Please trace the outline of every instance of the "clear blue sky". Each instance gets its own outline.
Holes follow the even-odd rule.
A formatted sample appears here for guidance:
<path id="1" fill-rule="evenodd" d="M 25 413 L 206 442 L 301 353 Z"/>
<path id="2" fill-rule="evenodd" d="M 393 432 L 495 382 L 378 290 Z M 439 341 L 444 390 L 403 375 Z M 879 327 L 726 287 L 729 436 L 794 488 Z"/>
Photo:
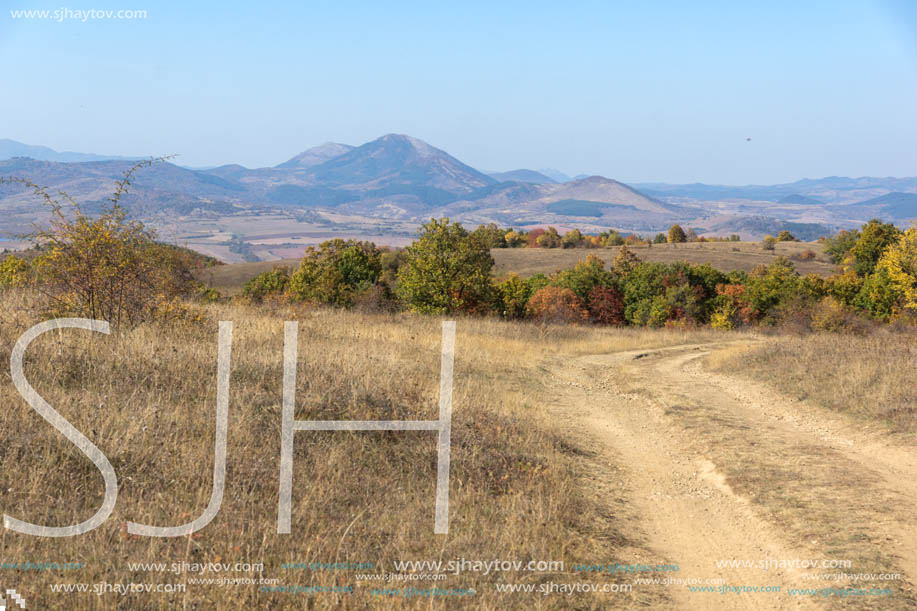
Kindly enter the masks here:
<path id="1" fill-rule="evenodd" d="M 180 154 L 178 164 L 200 166 L 237 162 L 252 168 L 277 164 L 306 148 L 329 140 L 357 145 L 391 131 L 416 136 L 483 170 L 554 167 L 571 174 L 596 173 L 626 181 L 769 183 L 830 175 L 917 176 L 917 8 L 905 0 L 885 2 L 541 2 L 536 0 L 487 2 L 313 1 L 287 2 L 171 2 L 144 0 L 12 0 L 0 12 L 0 136 L 63 150 L 112 154 Z M 70 8 L 147 10 L 144 20 L 71 20 L 13 19 L 9 10 Z"/>

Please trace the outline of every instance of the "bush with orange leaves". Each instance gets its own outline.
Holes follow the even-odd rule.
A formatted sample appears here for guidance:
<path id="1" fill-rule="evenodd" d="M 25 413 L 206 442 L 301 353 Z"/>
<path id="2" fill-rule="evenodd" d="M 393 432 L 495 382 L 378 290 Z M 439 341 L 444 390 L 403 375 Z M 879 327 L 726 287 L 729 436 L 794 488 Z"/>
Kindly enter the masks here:
<path id="1" fill-rule="evenodd" d="M 554 286 L 546 286 L 534 293 L 526 305 L 526 313 L 529 318 L 537 322 L 549 324 L 569 324 L 584 323 L 589 320 L 589 315 L 582 300 L 571 289 Z"/>

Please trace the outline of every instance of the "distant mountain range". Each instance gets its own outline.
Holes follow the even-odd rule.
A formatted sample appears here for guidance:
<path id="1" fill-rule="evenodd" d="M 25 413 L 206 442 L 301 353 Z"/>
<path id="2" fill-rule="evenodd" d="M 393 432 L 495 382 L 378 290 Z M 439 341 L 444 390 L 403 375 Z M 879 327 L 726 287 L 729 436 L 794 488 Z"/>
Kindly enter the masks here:
<path id="1" fill-rule="evenodd" d="M 118 159 L 133 159 L 129 157 L 98 155 L 94 154 L 71 152 L 58 152 L 47 147 L 29 145 L 9 139 L 0 139 L 0 160 L 16 157 L 28 157 L 36 160 L 62 162 L 63 163 L 95 161 Z"/>
<path id="2" fill-rule="evenodd" d="M 274 167 L 251 169 L 235 164 L 200 171 L 163 162 L 140 171 L 125 204 L 143 218 L 190 215 L 227 215 L 241 212 L 261 214 L 274 210 L 323 210 L 356 217 L 418 222 L 434 216 L 448 216 L 470 224 L 491 222 L 515 226 L 551 224 L 592 229 L 612 227 L 632 231 L 657 231 L 679 221 L 702 231 L 735 231 L 752 236 L 771 231 L 767 228 L 792 227 L 815 238 L 841 226 L 851 226 L 875 216 L 901 223 L 917 216 L 917 178 L 842 178 L 807 179 L 788 184 L 739 186 L 651 183 L 628 185 L 600 176 L 579 176 L 574 179 L 552 169 L 483 173 L 430 144 L 407 135 L 389 134 L 359 146 L 330 142 L 307 150 Z M 0 176 L 18 176 L 72 195 L 76 200 L 96 206 L 110 194 L 113 182 L 132 164 L 130 160 L 78 153 L 64 153 L 7 140 L 0 140 Z M 5 184 L 0 189 L 0 232 L 11 217 L 26 218 L 34 201 L 24 189 Z"/>
<path id="3" fill-rule="evenodd" d="M 827 203 L 842 204 L 858 202 L 896 191 L 903 192 L 917 192 L 917 178 L 870 177 L 850 178 L 833 176 L 819 179 L 804 179 L 795 182 L 768 186 L 764 185 L 731 186 L 696 183 L 690 184 L 640 183 L 633 185 L 645 193 L 658 197 L 675 198 L 697 201 L 748 200 L 787 203 Z"/>

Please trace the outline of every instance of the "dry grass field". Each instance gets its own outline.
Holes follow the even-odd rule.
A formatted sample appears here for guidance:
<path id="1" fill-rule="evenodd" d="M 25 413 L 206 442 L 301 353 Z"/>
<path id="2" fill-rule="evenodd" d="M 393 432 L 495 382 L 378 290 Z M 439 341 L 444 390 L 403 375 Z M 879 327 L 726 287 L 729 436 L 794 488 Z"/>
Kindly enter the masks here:
<path id="1" fill-rule="evenodd" d="M 0 530 L 4 562 L 82 562 L 82 570 L 4 571 L 0 576 L 38 609 L 421 608 L 528 609 L 658 609 L 913 608 L 917 563 L 915 400 L 907 373 L 917 365 L 912 335 L 890 331 L 859 339 L 830 335 L 766 336 L 749 333 L 537 325 L 468 317 L 457 320 L 449 534 L 433 534 L 436 451 L 433 432 L 296 432 L 291 535 L 277 535 L 282 376 L 283 320 L 299 320 L 296 419 L 408 420 L 437 418 L 441 320 L 402 313 L 373 315 L 325 309 L 216 304 L 205 307 L 207 323 L 166 328 L 146 326 L 108 336 L 75 329 L 41 335 L 26 354 L 25 374 L 38 393 L 105 452 L 119 476 L 120 494 L 112 517 L 91 533 L 67 539 L 46 539 Z M 100 504 L 104 485 L 95 467 L 24 403 L 6 370 L 0 373 L 0 509 L 7 515 L 48 526 L 86 520 Z M 128 535 L 126 520 L 162 526 L 184 524 L 202 513 L 211 493 L 215 429 L 217 326 L 219 320 L 234 320 L 230 390 L 226 494 L 216 519 L 193 536 L 166 540 Z M 391 583 L 357 580 L 356 574 L 394 573 L 396 561 L 462 560 L 564 561 L 565 570 L 465 572 L 435 582 Z M 258 584 L 226 585 L 192 583 L 199 575 L 129 569 L 129 563 L 263 563 L 261 571 L 215 575 L 224 578 L 276 579 L 275 586 L 352 587 L 353 592 L 301 593 L 266 591 Z M 692 592 L 686 586 L 634 582 L 661 575 L 579 572 L 573 566 L 614 564 L 679 565 L 668 577 L 727 586 L 782 588 L 777 594 Z M 850 565 L 812 573 L 893 574 L 894 580 L 804 580 L 803 571 L 720 567 L 717 562 L 766 558 L 846 560 Z M 7 363 L 13 342 L 41 318 L 28 292 L 0 293 L 0 359 Z M 54 594 L 52 584 L 186 583 L 186 592 L 154 594 Z M 631 586 L 628 592 L 559 594 L 499 592 L 507 583 L 539 587 L 560 584 Z M 404 587 L 474 588 L 475 596 L 413 598 L 372 594 L 372 589 Z M 892 595 L 849 598 L 791 594 L 791 588 L 853 587 L 890 589 Z M 372 571 L 284 569 L 283 563 L 374 563 Z"/>
<path id="2" fill-rule="evenodd" d="M 540 364 L 549 353 L 574 354 L 632 349 L 647 342 L 640 332 L 518 325 L 471 319 L 458 321 L 452 452 L 451 528 L 448 536 L 433 535 L 436 435 L 427 432 L 295 433 L 293 534 L 276 535 L 282 377 L 283 320 L 300 321 L 296 419 L 436 419 L 439 381 L 439 320 L 406 315 L 368 316 L 329 310 L 256 310 L 239 306 L 213 306 L 207 313 L 213 324 L 164 330 L 148 327 L 109 336 L 74 329 L 40 336 L 26 354 L 25 376 L 41 395 L 109 457 L 119 477 L 120 493 L 115 512 L 100 528 L 70 539 L 42 539 L 4 530 L 0 536 L 4 559 L 85 563 L 83 570 L 17 574 L 15 587 L 37 608 L 302 608 L 402 607 L 405 599 L 370 596 L 367 584 L 354 582 L 354 571 L 281 570 L 284 562 L 373 562 L 376 573 L 393 571 L 392 560 L 504 559 L 604 563 L 617 559 L 621 545 L 639 546 L 639 540 L 624 532 L 610 508 L 595 501 L 580 482 L 585 450 L 552 428 L 545 409 L 552 396 Z M 35 523 L 58 525 L 80 522 L 94 513 L 104 491 L 97 469 L 21 400 L 7 370 L 0 374 L 1 430 L 0 506 L 5 514 Z M 129 571 L 128 562 L 263 562 L 263 572 L 232 577 L 278 578 L 281 584 L 310 586 L 355 585 L 354 594 L 318 595 L 263 593 L 255 586 L 190 586 L 183 595 L 138 596 L 125 603 L 111 596 L 51 594 L 49 584 L 114 582 L 181 583 L 189 576 Z M 162 526 L 187 523 L 205 509 L 212 486 L 217 320 L 234 320 L 226 494 L 218 518 L 197 535 L 175 539 L 140 538 L 126 533 L 126 520 Z M 494 595 L 494 582 L 540 583 L 554 575 L 514 573 L 480 575 L 469 571 L 446 582 L 447 587 L 475 588 L 481 595 L 447 604 L 489 609 L 555 607 L 557 603 L 538 595 Z M 14 341 L 38 319 L 28 295 L 6 293 L 0 306 L 7 314 L 0 324 L 0 343 L 6 363 Z M 636 606 L 660 604 L 664 591 L 643 591 L 618 596 Z M 653 344 L 680 343 L 682 335 L 656 335 Z M 584 608 L 602 608 L 601 596 L 583 600 Z M 577 581 L 608 578 L 585 575 Z M 419 597 L 411 606 L 429 605 Z"/>
<path id="3" fill-rule="evenodd" d="M 685 261 L 696 264 L 708 263 L 723 272 L 742 270 L 749 272 L 759 265 L 771 263 L 778 256 L 790 257 L 800 274 L 830 275 L 838 270 L 821 251 L 821 245 L 816 243 L 779 242 L 774 251 L 765 251 L 758 242 L 709 242 L 705 243 L 659 244 L 651 246 L 630 247 L 642 260 L 653 262 L 670 262 Z M 494 274 L 499 277 L 514 272 L 526 277 L 539 273 L 550 274 L 558 270 L 571 267 L 591 254 L 598 256 L 610 266 L 621 247 L 601 249 L 491 249 L 495 263 Z M 260 273 L 278 266 L 297 267 L 300 259 L 291 259 L 233 264 L 204 269 L 199 274 L 199 279 L 226 296 L 239 295 L 245 282 Z M 799 255 L 808 249 L 816 253 L 816 258 L 809 260 L 800 259 Z"/>
<path id="4" fill-rule="evenodd" d="M 234 296 L 240 294 L 245 283 L 250 279 L 265 271 L 269 271 L 276 267 L 287 267 L 294 270 L 299 264 L 299 259 L 285 259 L 276 261 L 240 263 L 221 265 L 202 269 L 197 272 L 198 279 L 218 291 L 224 296 Z"/>
<path id="5" fill-rule="evenodd" d="M 778 256 L 790 257 L 800 274 L 830 275 L 838 270 L 822 252 L 822 244 L 798 242 L 778 242 L 774 251 L 765 251 L 759 242 L 706 242 L 702 243 L 655 244 L 650 247 L 644 246 L 628 247 L 644 261 L 669 263 L 683 261 L 698 264 L 708 263 L 715 268 L 727 273 L 734 270 L 742 270 L 749 272 L 759 265 L 771 263 Z M 494 273 L 501 276 L 515 271 L 524 277 L 539 273 L 549 274 L 561 269 L 571 267 L 590 254 L 594 254 L 610 265 L 620 251 L 620 247 L 598 249 L 495 249 L 491 251 L 496 263 Z M 809 260 L 799 260 L 799 255 L 808 249 L 816 253 L 816 258 Z"/>

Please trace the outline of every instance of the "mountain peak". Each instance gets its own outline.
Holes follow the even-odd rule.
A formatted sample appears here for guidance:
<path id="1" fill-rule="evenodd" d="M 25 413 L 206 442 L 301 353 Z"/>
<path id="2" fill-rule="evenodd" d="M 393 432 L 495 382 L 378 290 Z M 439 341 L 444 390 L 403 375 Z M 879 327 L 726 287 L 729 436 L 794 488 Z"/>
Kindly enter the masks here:
<path id="1" fill-rule="evenodd" d="M 322 144 L 308 149 L 300 153 L 287 161 L 276 166 L 278 168 L 308 168 L 325 162 L 345 154 L 355 147 L 340 143 L 328 142 Z"/>
<path id="2" fill-rule="evenodd" d="M 404 134 L 389 133 L 379 138 L 373 142 L 386 146 L 391 146 L 408 148 L 412 149 L 419 155 L 423 157 L 428 157 L 437 155 L 438 153 L 445 154 L 444 152 L 417 138 Z"/>
<path id="3" fill-rule="evenodd" d="M 361 185 L 360 190 L 371 191 L 381 196 L 394 196 L 400 194 L 416 195 L 422 192 L 438 201 L 448 199 L 445 194 L 458 195 L 495 183 L 495 180 L 464 164 L 447 153 L 419 139 L 403 134 L 387 134 L 311 169 L 311 174 L 316 184 L 337 187 L 348 185 L 352 188 Z"/>

